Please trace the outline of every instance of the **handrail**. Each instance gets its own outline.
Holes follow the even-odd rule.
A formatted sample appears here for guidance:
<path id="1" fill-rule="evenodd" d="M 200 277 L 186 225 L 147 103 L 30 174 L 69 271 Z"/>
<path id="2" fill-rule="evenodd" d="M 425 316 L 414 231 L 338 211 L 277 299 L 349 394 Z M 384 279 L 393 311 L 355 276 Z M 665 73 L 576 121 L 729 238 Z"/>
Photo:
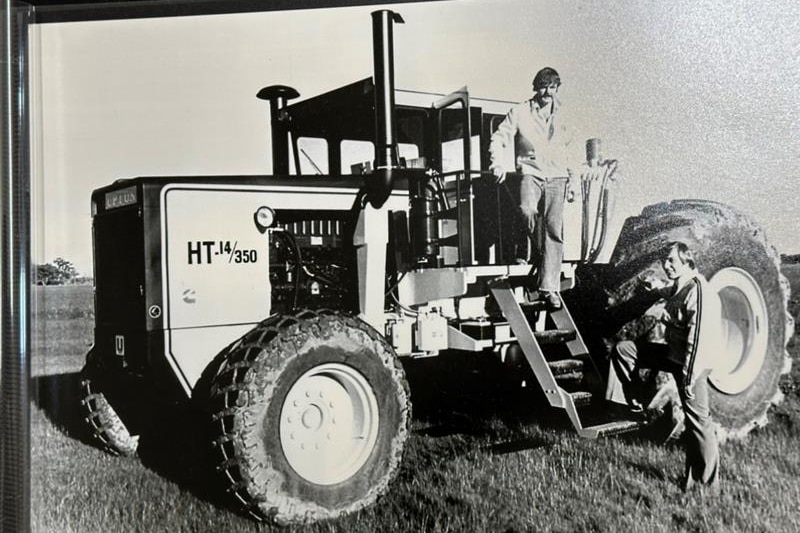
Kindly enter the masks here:
<path id="1" fill-rule="evenodd" d="M 439 99 L 432 104 L 432 109 L 437 112 L 437 131 L 441 132 L 442 118 L 441 110 L 461 102 L 463 110 L 464 132 L 463 141 L 464 163 L 463 175 L 468 178 L 471 174 L 471 121 L 468 88 L 465 86 Z M 463 227 L 462 204 L 461 200 L 462 195 L 460 175 L 456 174 L 456 224 L 458 236 L 458 266 L 465 266 L 465 247 L 471 247 L 472 234 Z M 466 193 L 470 194 L 471 186 L 470 179 L 466 180 Z M 442 173 L 443 176 L 450 173 Z"/>

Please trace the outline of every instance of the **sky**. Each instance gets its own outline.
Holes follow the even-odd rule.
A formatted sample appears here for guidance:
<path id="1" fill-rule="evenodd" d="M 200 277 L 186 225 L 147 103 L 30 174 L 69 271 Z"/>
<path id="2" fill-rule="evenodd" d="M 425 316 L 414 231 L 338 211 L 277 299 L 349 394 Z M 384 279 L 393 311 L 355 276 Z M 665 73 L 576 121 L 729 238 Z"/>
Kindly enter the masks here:
<path id="1" fill-rule="evenodd" d="M 406 24 L 395 26 L 395 75 L 398 88 L 445 93 L 467 85 L 472 96 L 517 101 L 529 98 L 532 77 L 541 66 L 556 67 L 564 81 L 559 96 L 575 121 L 580 138 L 601 137 L 605 155 L 621 162 L 617 221 L 638 213 L 645 205 L 676 198 L 701 198 L 725 202 L 745 212 L 764 227 L 767 237 L 780 253 L 800 254 L 800 239 L 796 235 L 800 210 L 800 2 L 679 0 L 668 2 L 625 0 L 455 0 L 386 6 L 402 14 Z M 370 6 L 263 13 L 49 24 L 34 27 L 31 39 L 33 54 L 33 261 L 48 262 L 59 256 L 73 262 L 81 273 L 92 274 L 90 192 L 119 178 L 150 175 L 270 174 L 268 107 L 254 96 L 262 86 L 277 84 L 293 85 L 304 98 L 372 75 Z"/>

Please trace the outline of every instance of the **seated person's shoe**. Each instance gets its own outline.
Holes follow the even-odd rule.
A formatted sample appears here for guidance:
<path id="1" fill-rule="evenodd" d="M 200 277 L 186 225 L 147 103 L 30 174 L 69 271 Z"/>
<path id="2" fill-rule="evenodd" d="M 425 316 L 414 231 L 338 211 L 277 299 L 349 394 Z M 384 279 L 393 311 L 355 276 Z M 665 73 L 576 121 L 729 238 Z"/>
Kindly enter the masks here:
<path id="1" fill-rule="evenodd" d="M 607 400 L 605 406 L 605 411 L 612 419 L 625 420 L 644 420 L 645 415 L 640 403 L 638 411 L 635 409 L 633 404 L 629 402 L 625 404 Z"/>
<path id="2" fill-rule="evenodd" d="M 628 400 L 628 407 L 631 413 L 637 414 L 642 413 L 643 413 L 644 410 L 642 405 L 638 400 L 632 399 L 633 400 Z"/>
<path id="3" fill-rule="evenodd" d="M 554 310 L 561 309 L 562 303 L 559 294 L 556 292 L 546 292 L 542 291 L 540 294 L 540 299 L 546 302 L 549 309 Z"/>

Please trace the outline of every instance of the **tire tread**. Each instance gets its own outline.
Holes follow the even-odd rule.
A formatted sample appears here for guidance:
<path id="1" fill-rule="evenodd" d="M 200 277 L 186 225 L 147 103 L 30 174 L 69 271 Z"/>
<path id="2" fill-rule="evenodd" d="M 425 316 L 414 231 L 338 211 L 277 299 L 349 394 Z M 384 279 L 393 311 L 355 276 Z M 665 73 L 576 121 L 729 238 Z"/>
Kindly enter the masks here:
<path id="1" fill-rule="evenodd" d="M 373 342 L 387 346 L 385 339 L 363 322 L 351 316 L 326 310 L 315 311 L 303 310 L 292 316 L 274 316 L 265 320 L 220 354 L 218 360 L 201 379 L 208 388 L 206 400 L 211 422 L 211 440 L 217 462 L 216 470 L 226 485 L 225 491 L 243 512 L 259 520 L 270 520 L 284 524 L 328 519 L 360 509 L 372 503 L 387 490 L 391 476 L 371 488 L 368 494 L 345 508 L 328 509 L 312 503 L 306 505 L 281 493 L 280 489 L 267 481 L 254 478 L 260 468 L 249 464 L 249 452 L 256 430 L 254 425 L 246 426 L 242 413 L 251 402 L 250 395 L 265 388 L 263 383 L 254 383 L 261 375 L 272 372 L 293 355 L 305 336 L 320 336 L 319 321 L 326 317 L 331 317 L 335 326 L 345 326 L 359 331 Z M 402 444 L 407 438 L 410 418 L 409 387 L 398 359 L 393 353 L 384 351 L 391 356 L 384 358 L 383 365 L 388 367 L 401 387 L 405 401 L 402 430 L 395 440 L 399 442 L 400 453 L 391 458 L 389 472 L 396 472 L 402 459 Z M 268 494 L 262 494 L 253 487 L 267 487 Z"/>
<path id="2" fill-rule="evenodd" d="M 650 270 L 657 271 L 657 262 L 665 246 L 672 240 L 685 240 L 691 242 L 708 242 L 709 236 L 729 232 L 739 237 L 742 242 L 742 249 L 735 251 L 739 254 L 756 253 L 763 254 L 763 278 L 768 280 L 769 286 L 762 286 L 762 291 L 768 299 L 779 292 L 781 300 L 781 311 L 774 314 L 783 314 L 782 369 L 776 379 L 768 385 L 776 390 L 763 391 L 763 401 L 746 419 L 720 426 L 723 438 L 742 438 L 755 428 L 766 424 L 769 407 L 782 400 L 779 388 L 780 375 L 787 373 L 791 367 L 791 361 L 786 346 L 794 331 L 794 323 L 788 308 L 790 290 L 788 282 L 780 269 L 780 256 L 774 247 L 770 245 L 761 227 L 741 212 L 729 206 L 717 202 L 697 200 L 674 200 L 645 207 L 639 216 L 629 218 L 625 223 L 617 245 L 612 254 L 607 309 L 609 313 L 625 317 L 624 308 L 634 297 L 638 276 Z M 711 255 L 716 251 L 701 250 L 696 253 L 700 270 L 706 254 Z M 617 332 L 617 338 L 625 336 Z"/>

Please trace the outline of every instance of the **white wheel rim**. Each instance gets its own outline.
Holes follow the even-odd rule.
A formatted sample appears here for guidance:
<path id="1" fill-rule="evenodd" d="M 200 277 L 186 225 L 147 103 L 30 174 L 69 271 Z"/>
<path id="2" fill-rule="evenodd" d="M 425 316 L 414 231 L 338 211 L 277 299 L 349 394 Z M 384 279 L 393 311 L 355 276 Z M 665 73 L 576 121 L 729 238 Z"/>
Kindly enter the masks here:
<path id="1" fill-rule="evenodd" d="M 729 394 L 737 394 L 751 386 L 757 377 L 766 358 L 769 332 L 768 316 L 766 303 L 758 284 L 750 274 L 739 268 L 732 267 L 719 270 L 710 281 L 710 286 L 719 294 L 722 306 L 722 359 L 709 378 L 712 385 L 721 392 Z"/>
<path id="2" fill-rule="evenodd" d="M 313 484 L 330 485 L 342 482 L 350 478 L 364 465 L 371 453 L 377 440 L 379 421 L 377 400 L 372 388 L 362 374 L 350 366 L 338 363 L 328 363 L 313 368 L 302 375 L 289 390 L 280 413 L 280 436 L 281 446 L 288 463 L 297 474 Z"/>

